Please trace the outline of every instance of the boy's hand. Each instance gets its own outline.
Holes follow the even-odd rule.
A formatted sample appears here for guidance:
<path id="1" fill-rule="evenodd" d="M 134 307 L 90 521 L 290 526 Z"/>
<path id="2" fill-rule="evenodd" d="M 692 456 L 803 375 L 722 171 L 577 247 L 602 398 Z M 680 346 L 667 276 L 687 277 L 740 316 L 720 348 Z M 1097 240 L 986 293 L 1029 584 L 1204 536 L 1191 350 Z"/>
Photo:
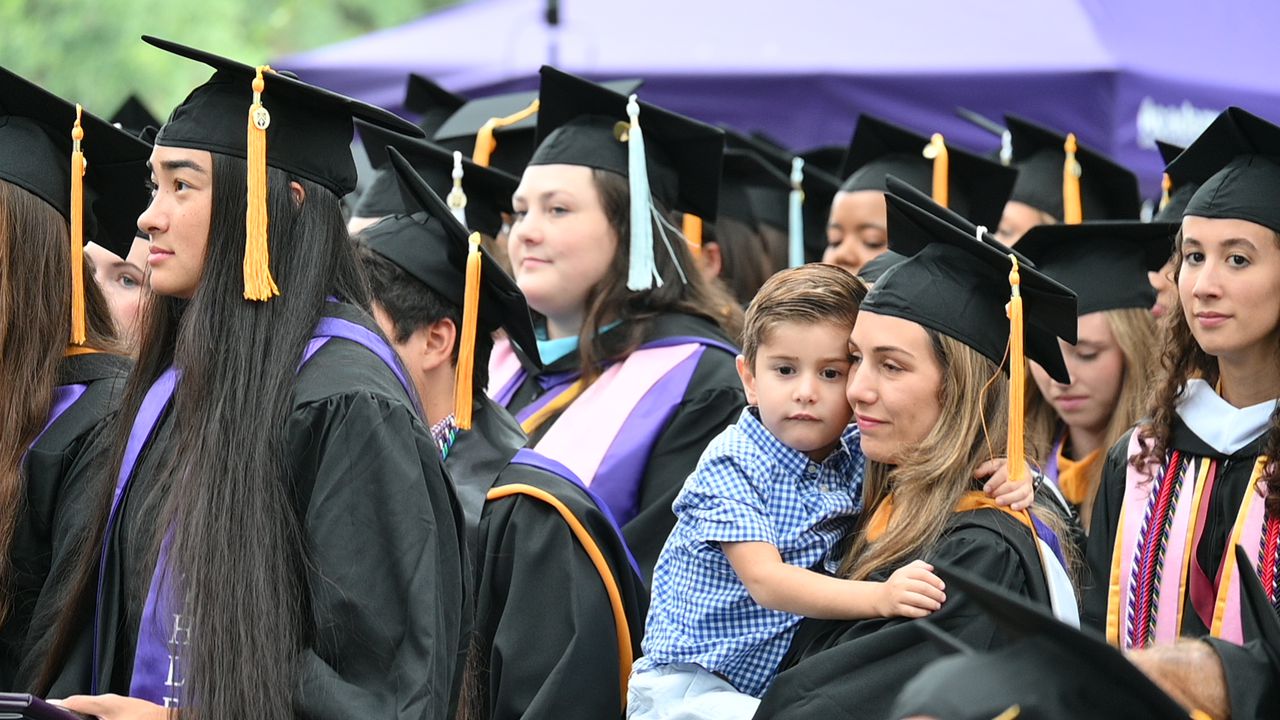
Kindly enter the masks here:
<path id="1" fill-rule="evenodd" d="M 1035 474 L 1034 469 L 1027 465 L 1027 480 L 1015 483 L 1009 479 L 1005 458 L 996 458 L 985 462 L 979 466 L 975 472 L 975 479 L 987 479 L 982 491 L 995 499 L 998 505 L 1007 506 L 1016 511 L 1024 510 L 1031 506 L 1035 497 L 1034 483 L 1032 479 Z"/>
<path id="2" fill-rule="evenodd" d="M 880 597 L 876 605 L 880 617 L 896 617 L 919 618 L 924 617 L 939 609 L 946 598 L 944 582 L 932 572 L 933 566 L 921 560 L 917 560 L 893 572 L 889 579 L 880 585 Z"/>

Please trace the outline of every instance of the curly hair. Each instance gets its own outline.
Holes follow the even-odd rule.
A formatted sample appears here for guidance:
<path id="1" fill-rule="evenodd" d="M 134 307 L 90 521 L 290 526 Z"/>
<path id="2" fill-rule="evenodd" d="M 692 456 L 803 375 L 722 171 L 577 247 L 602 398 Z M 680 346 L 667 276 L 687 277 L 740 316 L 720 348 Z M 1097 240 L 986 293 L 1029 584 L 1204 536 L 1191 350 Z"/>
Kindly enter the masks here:
<path id="1" fill-rule="evenodd" d="M 1218 359 L 1205 352 L 1196 340 L 1183 312 L 1180 294 L 1175 294 L 1173 304 L 1163 320 L 1161 334 L 1164 340 L 1160 353 L 1158 374 L 1154 383 L 1148 414 L 1149 420 L 1135 429 L 1140 435 L 1140 451 L 1128 459 L 1130 464 L 1140 471 L 1149 471 L 1164 464 L 1165 455 L 1169 449 L 1177 399 L 1185 390 L 1189 380 L 1198 378 L 1215 385 L 1219 378 Z M 1264 468 L 1259 484 L 1267 489 L 1266 510 L 1269 515 L 1280 514 L 1280 476 L 1273 461 Z M 1271 417 L 1263 452 L 1270 459 L 1280 458 L 1280 407 Z M 1181 249 L 1183 238 L 1180 230 L 1175 239 L 1172 263 L 1174 283 L 1178 283 L 1183 263 Z M 1280 247 L 1280 233 L 1275 233 L 1275 241 Z"/>

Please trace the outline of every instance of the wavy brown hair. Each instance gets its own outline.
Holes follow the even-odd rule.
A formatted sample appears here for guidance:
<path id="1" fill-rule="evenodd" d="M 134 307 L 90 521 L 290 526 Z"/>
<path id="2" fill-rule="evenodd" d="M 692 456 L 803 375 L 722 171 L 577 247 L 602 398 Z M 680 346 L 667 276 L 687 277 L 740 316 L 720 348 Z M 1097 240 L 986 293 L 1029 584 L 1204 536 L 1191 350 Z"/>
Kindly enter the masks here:
<path id="1" fill-rule="evenodd" d="M 1124 358 L 1122 385 L 1111 417 L 1107 426 L 1102 447 L 1104 451 L 1123 437 L 1144 415 L 1154 384 L 1156 365 L 1155 351 L 1159 340 L 1156 321 L 1147 308 L 1124 308 L 1103 311 L 1109 328 Z M 1028 452 L 1041 462 L 1048 462 L 1063 422 L 1040 392 L 1034 380 L 1028 375 L 1026 385 L 1026 440 Z M 1091 520 L 1092 510 L 1101 481 L 1102 463 L 1097 463 L 1090 469 L 1089 486 L 1080 510 L 1080 519 L 1087 532 Z"/>
<path id="2" fill-rule="evenodd" d="M 600 375 L 603 361 L 624 358 L 643 342 L 653 320 L 661 314 L 678 313 L 703 317 L 713 322 L 733 338 L 742 325 L 742 310 L 726 291 L 718 290 L 701 276 L 685 239 L 675 226 L 660 229 L 654 220 L 655 265 L 663 282 L 662 286 L 640 292 L 633 292 L 627 288 L 630 241 L 630 197 L 627 179 L 616 173 L 593 168 L 593 183 L 600 196 L 602 208 L 618 242 L 614 256 L 604 277 L 588 293 L 584 318 L 579 337 L 582 376 L 589 384 Z M 624 351 L 611 353 L 605 348 L 600 331 L 614 321 L 624 321 L 627 334 Z M 661 238 L 664 231 L 671 242 L 673 260 Z"/>
<path id="3" fill-rule="evenodd" d="M 0 391 L 0 454 L 0 626 L 4 625 L 13 595 L 7 588 L 13 570 L 10 549 L 25 502 L 24 456 L 48 420 L 58 367 L 69 344 L 71 303 L 69 224 L 52 206 L 16 185 L 0 180 L 0 378 L 4 379 Z M 105 301 L 94 281 L 85 257 L 86 346 L 101 351 L 118 352 L 114 329 Z"/>
<path id="4" fill-rule="evenodd" d="M 1141 449 L 1129 459 L 1131 465 L 1139 471 L 1150 472 L 1163 465 L 1170 443 L 1177 402 L 1190 379 L 1201 379 L 1214 386 L 1219 380 L 1218 360 L 1204 351 L 1197 342 L 1186 320 L 1179 293 L 1175 293 L 1173 305 L 1164 319 L 1161 329 L 1163 344 L 1160 353 L 1160 365 L 1147 413 L 1150 420 L 1134 431 L 1140 433 Z M 1258 484 L 1267 488 L 1266 511 L 1268 515 L 1280 514 L 1280 475 L 1273 460 L 1280 458 L 1280 407 L 1272 414 L 1262 453 L 1272 460 L 1264 469 Z M 1184 236 L 1180 230 L 1175 239 L 1175 250 L 1172 260 L 1172 275 L 1176 286 L 1179 280 L 1183 262 L 1181 247 Z M 1276 332 L 1276 352 L 1280 357 L 1280 332 Z M 1280 233 L 1273 233 L 1276 244 L 1280 248 Z"/>
<path id="5" fill-rule="evenodd" d="M 841 565 L 841 575 L 856 580 L 865 580 L 878 571 L 898 566 L 927 552 L 939 541 L 958 502 L 966 492 L 980 491 L 984 482 L 974 479 L 979 464 L 1007 453 L 1008 379 L 994 362 L 957 340 L 926 328 L 935 359 L 943 371 L 938 398 L 941 410 L 938 421 L 924 439 L 905 450 L 897 465 L 868 461 L 864 494 L 864 517 L 868 518 L 892 493 L 895 512 L 884 534 L 873 543 L 860 531 Z M 1035 515 L 1062 538 L 1066 526 L 1050 511 L 1041 511 Z M 1069 572 L 1074 564 L 1074 558 L 1068 557 Z"/>

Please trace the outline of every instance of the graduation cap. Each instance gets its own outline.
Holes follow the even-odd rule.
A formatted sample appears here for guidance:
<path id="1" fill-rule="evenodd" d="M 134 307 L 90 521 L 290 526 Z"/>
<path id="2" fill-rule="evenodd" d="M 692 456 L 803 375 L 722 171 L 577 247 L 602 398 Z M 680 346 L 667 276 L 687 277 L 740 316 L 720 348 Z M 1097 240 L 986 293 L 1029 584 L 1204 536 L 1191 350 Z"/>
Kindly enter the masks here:
<path id="1" fill-rule="evenodd" d="M 762 215 L 770 215 L 770 225 L 781 221 L 785 227 L 787 211 L 786 198 L 791 188 L 789 178 L 754 152 L 733 149 L 725 151 L 719 193 L 717 218 L 732 218 L 753 227 L 763 222 Z M 758 206 L 752 199 L 752 190 L 760 195 L 782 199 L 780 204 L 776 202 Z"/>
<path id="2" fill-rule="evenodd" d="M 466 98 L 448 91 L 432 80 L 414 73 L 409 73 L 404 104 L 407 109 L 419 116 L 418 127 L 430 138 L 448 118 L 467 103 Z"/>
<path id="3" fill-rule="evenodd" d="M 799 153 L 800 157 L 805 160 L 807 168 L 816 168 L 829 175 L 835 177 L 840 177 L 844 167 L 844 159 L 848 148 L 843 145 L 823 145 Z"/>
<path id="4" fill-rule="evenodd" d="M 1012 162 L 1012 143 L 1010 131 L 1003 125 L 975 111 L 962 107 L 956 106 L 955 111 L 956 115 L 1000 139 L 1001 148 L 989 154 L 991 158 L 1007 166 Z"/>
<path id="5" fill-rule="evenodd" d="M 371 185 L 357 203 L 354 214 L 360 217 L 381 217 L 407 212 L 398 177 L 388 165 L 388 147 L 393 147 L 409 160 L 417 174 L 440 196 L 448 198 L 455 187 L 454 173 L 455 165 L 454 153 L 433 143 L 405 136 L 357 121 L 357 125 L 371 165 L 378 171 Z M 499 233 L 503 222 L 501 211 L 512 211 L 511 198 L 519 183 L 519 179 L 500 170 L 477 165 L 465 158 L 460 158 L 461 175 L 459 188 L 462 193 L 461 206 L 455 214 L 465 216 L 465 226 L 493 238 Z"/>
<path id="6" fill-rule="evenodd" d="M 1052 720 L 1082 718 L 1167 719 L 1191 715 L 1123 656 L 1120 651 L 1061 622 L 1027 600 L 965 571 L 935 562 L 937 574 L 984 610 L 1013 640 L 1007 647 L 979 654 L 953 638 L 948 649 L 941 641 L 939 646 L 958 654 L 933 662 L 905 685 L 889 717 L 900 718 L 922 715 L 947 720 L 986 720 L 997 717 L 1024 720 Z"/>
<path id="7" fill-rule="evenodd" d="M 887 194 L 889 249 L 908 258 L 881 276 L 860 307 L 865 311 L 911 320 L 960 341 L 999 365 L 1003 365 L 1011 342 L 1011 322 L 1005 308 L 1011 303 L 1010 271 L 1013 266 L 1009 255 L 996 248 L 994 239 L 982 241 L 939 216 L 934 208 L 923 208 L 891 193 Z M 1067 382 L 1069 377 L 1056 339 L 1060 337 L 1074 344 L 1077 330 L 1075 293 L 1031 267 L 1019 263 L 1019 289 L 1021 312 L 1025 314 L 1025 325 L 1019 320 L 1026 357 L 1037 362 L 1056 379 Z M 1018 369 L 1022 364 L 1016 356 L 1007 366 Z"/>
<path id="8" fill-rule="evenodd" d="M 872 286 L 889 270 L 905 261 L 908 257 L 890 250 L 886 250 L 863 265 L 856 276 Z"/>
<path id="9" fill-rule="evenodd" d="M 321 185 L 341 197 L 355 190 L 357 175 L 350 147 L 353 136 L 353 118 L 419 138 L 423 134 L 416 126 L 384 110 L 308 84 L 286 74 L 274 72 L 267 66 L 255 67 L 180 44 L 144 35 L 142 40 L 165 51 L 209 65 L 216 71 L 208 81 L 193 90 L 173 112 L 155 140 L 157 145 L 208 151 L 246 159 L 248 176 L 248 218 L 245 265 L 245 299 L 262 301 L 279 294 L 268 266 L 266 191 L 266 166 L 270 166 Z"/>
<path id="10" fill-rule="evenodd" d="M 1007 246 L 989 233 L 987 226 L 981 226 L 982 232 L 978 233 L 980 226 L 951 209 L 940 205 L 927 194 L 895 176 L 891 175 L 886 178 L 886 185 L 889 192 L 920 208 L 925 209 L 936 217 L 956 227 L 968 236 L 976 238 L 995 249 L 1005 256 L 1014 255 L 1022 267 L 1036 267 L 1035 262 L 1021 251 Z"/>
<path id="11" fill-rule="evenodd" d="M 844 159 L 841 191 L 850 192 L 865 190 L 887 191 L 885 179 L 891 173 L 919 190 L 928 192 L 935 201 L 982 225 L 996 227 L 1014 185 L 1016 172 L 997 163 L 961 149 L 949 146 L 940 134 L 926 137 L 878 118 L 864 114 L 860 118 Z"/>
<path id="12" fill-rule="evenodd" d="M 1077 143 L 1074 133 L 1065 134 L 1016 116 L 1006 115 L 1005 120 L 1011 136 L 1013 161 L 1019 172 L 1010 200 L 1024 203 L 1069 224 L 1095 220 L 1137 220 L 1142 207 L 1137 175 L 1104 155 Z"/>
<path id="13" fill-rule="evenodd" d="M 1167 167 L 1170 176 L 1201 185 L 1189 201 L 1183 214 L 1209 218 L 1235 218 L 1254 222 L 1280 232 L 1280 206 L 1274 198 L 1280 186 L 1280 127 L 1237 107 L 1229 107 L 1219 115 L 1199 137 Z"/>
<path id="14" fill-rule="evenodd" d="M 148 128 L 159 128 L 162 122 L 147 108 L 138 95 L 132 93 L 113 114 L 110 119 L 111 123 L 135 136 L 141 136 L 144 130 Z"/>
<path id="15" fill-rule="evenodd" d="M 796 156 L 804 161 L 800 171 L 801 241 L 805 263 L 821 260 L 826 244 L 826 229 L 831 202 L 839 188 L 840 182 L 833 174 L 814 164 L 802 154 L 798 156 L 757 135 L 744 135 L 721 123 L 728 148 L 753 152 L 775 168 L 788 182 L 787 188 L 755 185 L 747 187 L 747 193 L 757 218 L 762 223 L 782 232 L 791 233 L 791 207 L 795 198 L 791 181 Z M 840 158 L 834 163 L 836 173 L 843 158 L 844 148 L 838 147 Z"/>
<path id="16" fill-rule="evenodd" d="M 1079 299 L 1077 311 L 1080 316 L 1101 311 L 1128 308 L 1150 309 L 1156 299 L 1156 293 L 1148 281 L 1147 272 L 1158 270 L 1170 258 L 1173 236 L 1179 225 L 1172 223 L 1130 221 L 1126 222 L 1089 222 L 1076 225 L 1041 225 L 1030 228 L 1018 243 L 1018 250 L 1034 260 L 1040 271 L 1075 291 Z"/>
<path id="17" fill-rule="evenodd" d="M 724 133 L 719 129 L 638 100 L 634 93 L 630 97 L 548 66 L 541 67 L 540 105 L 537 124 L 539 145 L 528 165 L 571 164 L 617 173 L 628 179 L 631 199 L 629 288 L 635 291 L 647 289 L 659 282 L 653 258 L 652 215 L 657 211 L 642 199 L 651 197 L 665 207 L 703 218 L 715 218 L 718 208 L 718 191 L 724 147 Z"/>
<path id="18" fill-rule="evenodd" d="M 85 342 L 83 257 L 83 242 L 90 240 L 124 257 L 137 231 L 137 219 L 150 201 L 146 183 L 149 173 L 146 164 L 152 148 L 128 133 L 66 101 L 4 68 L 0 68 L 0 178 L 38 197 L 70 222 L 70 267 L 72 283 L 72 344 Z"/>
<path id="19" fill-rule="evenodd" d="M 1152 221 L 1180 223 L 1183 213 L 1191 198 L 1199 186 L 1199 182 L 1190 182 L 1180 174 L 1176 176 L 1167 170 L 1162 175 L 1162 196 Z M 1156 139 L 1156 145 L 1166 168 L 1186 149 L 1182 147 Z"/>
<path id="20" fill-rule="evenodd" d="M 480 244 L 479 235 L 468 231 L 456 218 L 449 207 L 414 170 L 408 159 L 392 147 L 387 150 L 391 170 L 401 183 L 407 207 L 413 214 L 391 216 L 365 230 L 361 235 L 371 248 L 448 301 L 463 308 L 455 389 L 455 418 L 460 428 L 469 429 L 471 425 L 472 382 L 476 333 L 504 329 L 512 341 L 535 363 L 540 363 L 530 313 L 524 297 L 514 282 Z"/>

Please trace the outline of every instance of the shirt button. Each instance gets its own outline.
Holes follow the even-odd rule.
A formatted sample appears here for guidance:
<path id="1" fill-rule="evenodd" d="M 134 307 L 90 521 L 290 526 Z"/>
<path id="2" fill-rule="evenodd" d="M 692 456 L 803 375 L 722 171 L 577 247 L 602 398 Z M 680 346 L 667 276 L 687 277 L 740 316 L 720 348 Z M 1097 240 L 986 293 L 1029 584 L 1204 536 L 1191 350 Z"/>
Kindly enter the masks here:
<path id="1" fill-rule="evenodd" d="M 830 488 L 828 484 L 824 483 L 819 485 L 819 490 L 824 493 L 829 492 Z"/>
<path id="2" fill-rule="evenodd" d="M 819 473 L 819 469 L 817 465 L 810 463 L 806 468 L 806 475 L 811 478 L 816 477 Z"/>

